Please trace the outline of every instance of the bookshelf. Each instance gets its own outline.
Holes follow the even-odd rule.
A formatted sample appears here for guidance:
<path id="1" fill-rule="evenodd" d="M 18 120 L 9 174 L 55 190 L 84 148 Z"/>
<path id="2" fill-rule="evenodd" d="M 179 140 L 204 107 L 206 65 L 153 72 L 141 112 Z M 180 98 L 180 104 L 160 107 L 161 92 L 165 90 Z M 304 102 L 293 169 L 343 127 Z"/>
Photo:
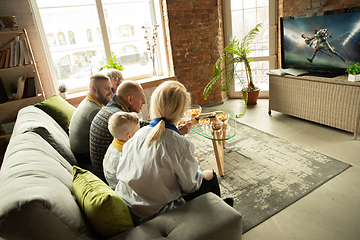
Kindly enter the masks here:
<path id="1" fill-rule="evenodd" d="M 36 64 L 36 63 L 31 46 L 26 29 L 14 31 L 6 30 L 2 29 L 0 32 L 0 51 L 2 52 L 10 48 L 11 50 L 11 42 L 14 42 L 17 37 L 26 45 L 28 50 L 28 54 L 30 61 L 25 61 L 23 66 L 16 66 L 10 67 L 10 63 L 8 67 L 0 66 L 0 77 L 3 87 L 4 87 L 3 92 L 6 92 L 8 99 L 7 101 L 0 104 L 0 122 L 1 126 L 0 131 L 0 139 L 7 138 L 11 136 L 11 132 L 5 132 L 3 126 L 8 125 L 15 122 L 18 111 L 25 106 L 32 105 L 45 100 L 45 96 Z M 30 97 L 26 97 L 19 99 L 15 100 L 13 95 L 10 92 L 10 83 L 17 85 L 18 81 L 21 76 L 33 77 L 35 85 L 35 96 Z"/>

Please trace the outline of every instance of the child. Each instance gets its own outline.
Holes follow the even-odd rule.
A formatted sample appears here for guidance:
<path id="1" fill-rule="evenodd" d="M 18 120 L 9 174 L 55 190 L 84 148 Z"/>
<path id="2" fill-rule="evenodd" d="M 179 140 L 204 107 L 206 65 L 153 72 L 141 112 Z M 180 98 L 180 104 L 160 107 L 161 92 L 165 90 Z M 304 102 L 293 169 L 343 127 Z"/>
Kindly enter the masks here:
<path id="1" fill-rule="evenodd" d="M 111 188 L 114 189 L 116 186 L 118 181 L 116 178 L 116 172 L 117 168 L 122 152 L 122 148 L 125 142 L 131 138 L 140 128 L 139 119 L 135 113 L 121 112 L 115 112 L 109 119 L 108 127 L 109 131 L 114 138 L 111 145 L 108 148 L 103 161 L 103 167 L 105 178 Z"/>

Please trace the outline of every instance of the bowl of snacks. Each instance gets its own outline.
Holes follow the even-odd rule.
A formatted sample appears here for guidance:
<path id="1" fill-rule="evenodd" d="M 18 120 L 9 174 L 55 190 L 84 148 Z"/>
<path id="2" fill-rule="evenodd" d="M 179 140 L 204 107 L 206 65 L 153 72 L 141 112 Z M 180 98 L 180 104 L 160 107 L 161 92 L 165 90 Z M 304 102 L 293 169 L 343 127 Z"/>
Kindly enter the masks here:
<path id="1" fill-rule="evenodd" d="M 219 113 L 215 115 L 217 116 L 216 117 L 219 122 L 223 123 L 227 123 L 229 119 L 230 115 L 225 113 Z"/>
<path id="2" fill-rule="evenodd" d="M 191 105 L 189 109 L 190 115 L 191 113 L 191 118 L 195 118 L 199 116 L 202 110 L 201 106 L 199 105 Z"/>
<path id="3" fill-rule="evenodd" d="M 210 123 L 210 118 L 200 118 L 199 120 L 199 124 L 202 125 L 203 128 L 207 128 Z"/>
<path id="4" fill-rule="evenodd" d="M 211 127 L 213 131 L 218 131 L 222 130 L 222 126 L 221 122 L 217 121 L 212 121 L 211 123 Z"/>

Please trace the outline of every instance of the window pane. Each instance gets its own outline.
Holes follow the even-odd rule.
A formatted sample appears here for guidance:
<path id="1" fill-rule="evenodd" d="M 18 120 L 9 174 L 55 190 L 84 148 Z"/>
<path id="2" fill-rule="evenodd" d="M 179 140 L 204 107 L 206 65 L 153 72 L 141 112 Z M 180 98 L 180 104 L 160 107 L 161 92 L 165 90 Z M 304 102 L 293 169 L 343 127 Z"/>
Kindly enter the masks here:
<path id="1" fill-rule="evenodd" d="M 261 91 L 267 91 L 269 90 L 268 83 L 269 76 L 266 74 L 269 70 L 269 61 L 254 61 L 250 63 L 252 71 L 252 76 L 255 86 L 261 89 Z M 241 91 L 243 86 L 239 83 L 241 82 L 246 82 L 245 67 L 243 63 L 239 63 L 236 67 L 237 74 L 239 77 L 239 79 L 235 79 L 235 91 Z"/>
<path id="2" fill-rule="evenodd" d="M 139 75 L 148 75 L 152 74 L 152 63 L 150 59 L 145 38 L 145 30 L 141 27 L 145 26 L 151 28 L 152 22 L 150 14 L 149 1 L 138 1 L 104 0 L 103 5 L 107 10 L 107 18 L 105 18 L 106 24 L 110 31 L 115 33 L 110 40 L 110 45 L 111 51 L 117 56 L 117 60 L 119 60 L 125 69 L 123 72 L 124 78 L 133 77 Z"/>
<path id="3" fill-rule="evenodd" d="M 233 11 L 239 9 L 243 9 L 242 2 L 244 1 L 240 0 L 231 0 L 231 10 Z"/>
<path id="4" fill-rule="evenodd" d="M 269 47 L 270 47 L 269 30 L 269 3 L 274 4 L 274 0 L 258 0 L 244 1 L 242 7 L 239 3 L 243 1 L 231 0 L 232 31 L 233 35 L 238 39 L 241 40 L 256 24 L 261 23 L 260 33 L 257 34 L 250 47 L 252 50 L 248 57 L 253 58 L 253 62 L 250 63 L 252 68 L 252 75 L 255 86 L 258 87 L 263 91 L 268 91 L 268 75 L 265 73 L 269 71 L 270 64 Z M 236 67 L 238 76 L 244 81 L 246 81 L 245 71 L 243 63 L 239 63 Z M 239 80 L 235 78 L 235 91 L 241 91 L 242 86 L 239 86 Z"/>
<path id="5" fill-rule="evenodd" d="M 58 45 L 53 44 L 49 44 L 49 48 L 59 84 L 65 83 L 69 89 L 73 89 L 88 86 L 89 76 L 95 71 L 91 67 L 91 62 L 96 60 L 102 64 L 106 63 L 105 58 L 103 43 L 96 40 L 96 29 L 100 28 L 95 2 L 94 0 L 75 1 L 77 2 L 67 0 L 59 1 L 41 1 L 37 1 L 45 33 L 48 36 L 56 36 L 58 41 Z"/>

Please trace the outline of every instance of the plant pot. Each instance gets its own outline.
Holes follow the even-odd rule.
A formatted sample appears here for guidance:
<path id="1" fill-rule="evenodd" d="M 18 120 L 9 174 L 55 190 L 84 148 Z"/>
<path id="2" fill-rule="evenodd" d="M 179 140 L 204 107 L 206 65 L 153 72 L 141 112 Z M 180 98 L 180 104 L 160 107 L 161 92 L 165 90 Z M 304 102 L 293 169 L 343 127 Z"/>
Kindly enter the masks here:
<path id="1" fill-rule="evenodd" d="M 67 93 L 65 92 L 61 92 L 63 93 L 59 92 L 59 96 L 65 99 L 66 99 L 67 95 Z"/>
<path id="2" fill-rule="evenodd" d="M 256 105 L 257 103 L 258 98 L 260 90 L 259 88 L 256 88 L 256 90 L 252 91 L 243 90 L 243 91 L 247 91 L 248 96 L 248 100 L 247 105 Z M 243 96 L 245 97 L 244 93 Z"/>
<path id="3" fill-rule="evenodd" d="M 348 81 L 354 82 L 359 81 L 360 81 L 360 74 L 355 75 L 349 74 L 348 77 Z"/>

